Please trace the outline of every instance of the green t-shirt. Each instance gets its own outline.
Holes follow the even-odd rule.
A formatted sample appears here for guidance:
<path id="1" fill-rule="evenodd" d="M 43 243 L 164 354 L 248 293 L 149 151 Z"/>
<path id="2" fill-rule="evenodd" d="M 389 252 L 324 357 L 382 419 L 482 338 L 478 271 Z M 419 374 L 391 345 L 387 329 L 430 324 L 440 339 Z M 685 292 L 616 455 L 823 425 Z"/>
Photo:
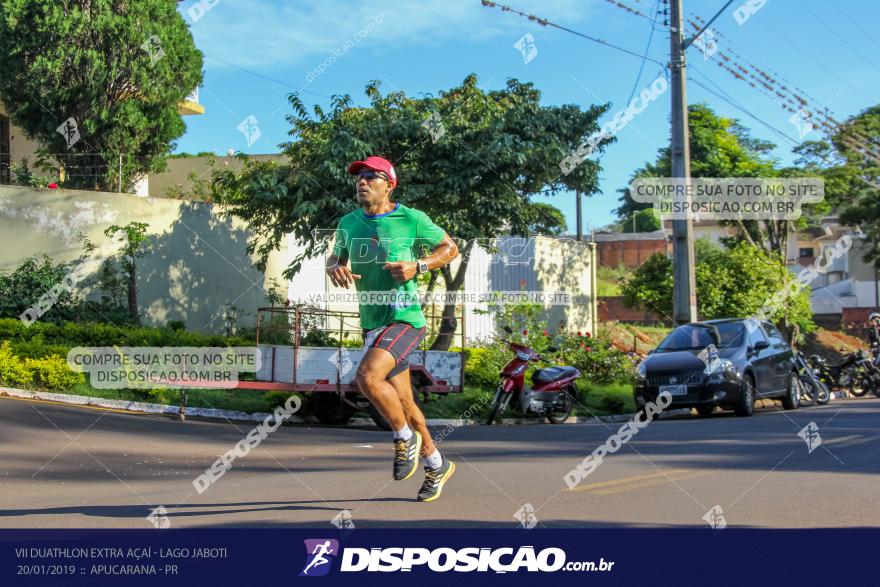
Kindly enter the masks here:
<path id="1" fill-rule="evenodd" d="M 337 227 L 333 252 L 342 262 L 349 261 L 352 273 L 360 275 L 361 279 L 355 281 L 359 299 L 361 327 L 369 330 L 396 322 L 405 322 L 416 328 L 426 325 L 419 301 L 416 277 L 402 283 L 395 281 L 388 270 L 383 268 L 384 263 L 398 261 L 415 261 L 429 253 L 441 243 L 446 232 L 437 226 L 425 213 L 397 203 L 391 212 L 372 216 L 359 209 L 344 216 Z"/>

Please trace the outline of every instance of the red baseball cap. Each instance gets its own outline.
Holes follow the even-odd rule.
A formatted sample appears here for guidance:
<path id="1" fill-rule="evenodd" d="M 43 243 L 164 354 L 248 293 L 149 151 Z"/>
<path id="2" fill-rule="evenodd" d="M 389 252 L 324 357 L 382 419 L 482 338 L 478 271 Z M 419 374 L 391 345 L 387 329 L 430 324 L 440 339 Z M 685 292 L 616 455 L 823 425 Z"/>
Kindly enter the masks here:
<path id="1" fill-rule="evenodd" d="M 389 177 L 392 189 L 396 187 L 397 183 L 397 177 L 393 166 L 390 161 L 384 158 L 376 156 L 371 156 L 361 161 L 356 161 L 350 164 L 348 168 L 348 172 L 353 175 L 357 174 L 361 170 L 365 168 L 383 172 Z"/>

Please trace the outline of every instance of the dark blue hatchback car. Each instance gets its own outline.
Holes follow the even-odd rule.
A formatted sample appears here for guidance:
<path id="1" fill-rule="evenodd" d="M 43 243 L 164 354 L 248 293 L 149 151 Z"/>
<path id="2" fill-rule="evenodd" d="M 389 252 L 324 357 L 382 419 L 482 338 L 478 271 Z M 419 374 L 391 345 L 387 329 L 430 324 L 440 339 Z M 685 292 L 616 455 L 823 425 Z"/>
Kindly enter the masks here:
<path id="1" fill-rule="evenodd" d="M 672 397 L 670 408 L 694 407 L 702 415 L 708 415 L 717 406 L 734 410 L 738 416 L 752 416 L 756 399 L 781 398 L 784 409 L 796 409 L 799 405 L 799 391 L 792 350 L 776 328 L 768 322 L 751 319 L 724 319 L 692 323 L 675 328 L 638 366 L 633 394 L 639 410 L 664 391 Z"/>

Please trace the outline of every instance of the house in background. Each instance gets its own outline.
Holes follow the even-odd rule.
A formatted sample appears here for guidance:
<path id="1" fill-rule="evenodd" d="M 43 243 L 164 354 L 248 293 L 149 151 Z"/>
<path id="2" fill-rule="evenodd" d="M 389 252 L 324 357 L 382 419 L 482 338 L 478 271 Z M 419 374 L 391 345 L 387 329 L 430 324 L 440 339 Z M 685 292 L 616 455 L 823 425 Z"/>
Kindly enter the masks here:
<path id="1" fill-rule="evenodd" d="M 832 329 L 844 328 L 857 334 L 869 314 L 880 307 L 880 281 L 873 265 L 863 261 L 868 243 L 850 227 L 841 225 L 836 214 L 821 218 L 819 224 L 789 235 L 786 253 L 787 266 L 793 275 L 816 262 L 824 269 L 811 281 L 811 305 L 817 323 Z M 668 237 L 672 232 L 672 220 L 664 220 L 664 229 L 653 233 L 598 233 L 594 235 L 597 246 L 597 260 L 600 267 L 635 269 L 649 256 L 657 251 L 672 255 L 672 245 Z M 605 297 L 600 300 L 599 319 L 647 323 L 660 319 L 652 313 L 627 309 L 617 297 Z M 704 238 L 720 246 L 723 239 L 736 236 L 736 229 L 713 220 L 693 221 L 694 240 Z M 845 255 L 839 256 L 829 263 L 820 258 L 832 258 L 828 249 L 835 247 L 844 234 L 852 238 L 852 246 Z"/>
<path id="2" fill-rule="evenodd" d="M 707 239 L 713 243 L 720 246 L 722 243 L 722 239 L 735 236 L 737 231 L 733 227 L 721 225 L 717 220 L 696 220 L 692 222 L 693 236 L 695 241 L 701 239 Z M 671 236 L 673 232 L 673 227 L 672 220 L 668 219 L 663 219 L 663 227 L 667 234 Z M 671 244 L 670 246 L 670 255 L 671 253 Z"/>
<path id="3" fill-rule="evenodd" d="M 869 313 L 877 310 L 880 296 L 880 284 L 876 268 L 864 259 L 868 244 L 863 237 L 851 232 L 852 246 L 847 252 L 830 263 L 828 271 L 815 279 L 812 284 L 811 305 L 818 321 L 852 330 L 862 329 Z M 823 244 L 816 254 L 823 254 L 826 248 L 834 246 L 836 239 Z"/>
<path id="4" fill-rule="evenodd" d="M 24 131 L 13 125 L 2 102 L 0 102 L 0 184 L 10 184 L 12 180 L 11 167 L 26 158 L 30 163 L 34 161 L 39 144 L 25 135 Z"/>

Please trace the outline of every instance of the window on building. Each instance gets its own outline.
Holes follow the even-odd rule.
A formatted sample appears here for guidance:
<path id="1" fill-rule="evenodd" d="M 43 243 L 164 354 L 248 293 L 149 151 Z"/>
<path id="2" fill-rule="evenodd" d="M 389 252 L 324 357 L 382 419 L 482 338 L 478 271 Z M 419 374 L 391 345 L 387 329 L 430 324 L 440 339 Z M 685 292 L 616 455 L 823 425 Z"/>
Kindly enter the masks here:
<path id="1" fill-rule="evenodd" d="M 799 248 L 799 256 L 800 258 L 809 257 L 813 257 L 814 255 L 814 249 L 811 247 L 806 247 L 804 248 Z"/>

